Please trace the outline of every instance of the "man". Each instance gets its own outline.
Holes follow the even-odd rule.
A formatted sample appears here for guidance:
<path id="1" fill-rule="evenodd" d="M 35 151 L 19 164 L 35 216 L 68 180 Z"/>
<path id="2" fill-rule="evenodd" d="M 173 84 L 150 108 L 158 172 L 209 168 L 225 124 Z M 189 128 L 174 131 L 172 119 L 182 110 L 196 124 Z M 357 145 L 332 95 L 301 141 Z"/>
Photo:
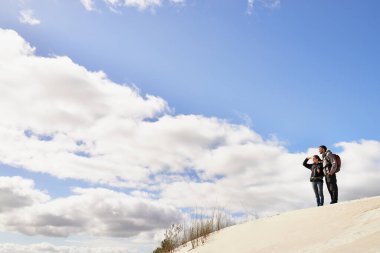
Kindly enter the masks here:
<path id="1" fill-rule="evenodd" d="M 331 199 L 331 200 L 330 204 L 334 204 L 338 202 L 338 190 L 336 174 L 337 164 L 335 157 L 330 150 L 327 150 L 327 147 L 323 145 L 322 144 L 319 148 L 319 152 L 322 156 L 323 161 L 323 165 L 325 176 L 326 185 L 330 195 Z"/>

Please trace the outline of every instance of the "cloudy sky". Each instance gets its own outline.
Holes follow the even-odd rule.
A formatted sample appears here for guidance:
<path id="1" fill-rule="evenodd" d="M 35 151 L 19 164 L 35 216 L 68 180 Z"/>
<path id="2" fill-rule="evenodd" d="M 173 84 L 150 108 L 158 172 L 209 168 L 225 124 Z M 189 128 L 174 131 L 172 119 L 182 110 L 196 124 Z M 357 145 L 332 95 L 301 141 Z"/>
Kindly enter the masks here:
<path id="1" fill-rule="evenodd" d="M 157 246 L 164 229 L 188 216 L 193 208 L 223 208 L 238 219 L 247 219 L 316 206 L 309 180 L 309 172 L 301 166 L 304 158 L 317 153 L 317 147 L 323 143 L 342 157 L 343 166 L 338 178 L 341 201 L 379 195 L 380 165 L 380 103 L 378 97 L 380 93 L 380 25 L 378 1 L 320 1 L 242 0 L 236 1 L 164 0 L 1 0 L 0 15 L 0 253 L 39 253 L 43 252 L 76 253 L 147 253 Z M 326 202 L 331 201 L 325 188 Z"/>

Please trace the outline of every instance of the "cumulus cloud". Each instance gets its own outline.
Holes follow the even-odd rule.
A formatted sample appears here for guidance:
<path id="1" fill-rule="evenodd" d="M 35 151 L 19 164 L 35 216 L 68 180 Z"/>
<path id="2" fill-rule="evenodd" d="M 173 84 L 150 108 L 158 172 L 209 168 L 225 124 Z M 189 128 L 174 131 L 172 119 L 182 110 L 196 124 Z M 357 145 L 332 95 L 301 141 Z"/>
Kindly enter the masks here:
<path id="1" fill-rule="evenodd" d="M 98 236 L 119 237 L 129 237 L 137 235 L 142 232 L 150 231 L 161 228 L 165 228 L 173 222 L 178 222 L 181 217 L 180 213 L 173 207 L 162 204 L 152 200 L 133 197 L 122 193 L 100 188 L 76 188 L 73 195 L 67 197 L 54 199 L 50 201 L 46 202 L 37 203 L 20 208 L 11 212 L 3 212 L 0 216 L 1 225 L 5 231 L 17 231 L 29 235 L 39 235 L 62 237 L 66 237 L 73 234 L 81 234 Z"/>
<path id="2" fill-rule="evenodd" d="M 262 215 L 266 215 L 304 207 L 313 203 L 311 192 L 308 182 L 308 172 L 300 165 L 306 154 L 291 154 L 284 148 L 274 143 L 250 144 L 222 147 L 211 151 L 198 161 L 198 166 L 204 170 L 205 178 L 219 173 L 223 177 L 216 181 L 192 182 L 177 182 L 163 186 L 161 197 L 162 201 L 181 207 L 194 207 L 194 202 L 199 206 L 211 208 L 216 206 L 222 207 L 234 212 L 242 212 L 251 213 L 258 212 Z"/>
<path id="3" fill-rule="evenodd" d="M 22 10 L 20 11 L 19 20 L 21 23 L 32 25 L 37 25 L 41 23 L 41 21 L 35 17 L 34 16 L 34 11 L 29 9 L 25 10 Z"/>
<path id="4" fill-rule="evenodd" d="M 342 199 L 353 199 L 365 197 L 376 196 L 380 194 L 378 183 L 380 179 L 380 142 L 373 140 L 360 140 L 362 141 L 346 142 L 337 143 L 339 144 L 335 145 L 343 150 L 340 154 L 342 162 L 342 168 L 338 176 L 338 187 L 340 184 L 340 194 Z"/>
<path id="5" fill-rule="evenodd" d="M 45 202 L 49 200 L 49 196 L 45 193 L 34 188 L 34 181 L 30 180 L 15 176 L 17 177 L 0 177 L 0 213 L 24 207 L 33 205 L 37 203 L 41 203 Z"/>
<path id="6" fill-rule="evenodd" d="M 107 79 L 103 72 L 91 72 L 76 64 L 66 57 L 45 58 L 34 56 L 34 50 L 13 31 L 1 30 L 0 37 L 3 46 L 0 50 L 0 87 L 1 91 L 0 108 L 0 115 L 4 119 L 0 125 L 0 135 L 7 143 L 0 148 L 0 160 L 7 164 L 24 167 L 35 171 L 46 172 L 61 178 L 71 177 L 84 179 L 92 174 L 88 179 L 92 181 L 117 182 L 117 175 L 123 180 L 145 177 L 149 175 L 149 170 L 140 161 L 134 159 L 135 154 L 141 158 L 144 154 L 138 155 L 140 142 L 150 143 L 146 140 L 137 138 L 137 144 L 132 138 L 139 129 L 140 124 L 151 125 L 147 120 L 155 118 L 168 110 L 167 104 L 163 99 L 148 95 L 144 97 L 140 96 L 136 90 L 128 86 L 116 84 Z"/>

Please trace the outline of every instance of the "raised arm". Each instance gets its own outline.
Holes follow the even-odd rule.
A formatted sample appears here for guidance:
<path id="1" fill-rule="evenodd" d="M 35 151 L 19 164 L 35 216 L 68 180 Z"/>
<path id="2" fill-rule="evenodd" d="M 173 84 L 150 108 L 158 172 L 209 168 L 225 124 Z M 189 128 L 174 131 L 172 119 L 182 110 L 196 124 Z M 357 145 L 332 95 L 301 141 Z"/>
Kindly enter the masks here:
<path id="1" fill-rule="evenodd" d="M 309 164 L 307 163 L 309 159 L 309 157 L 305 158 L 305 159 L 303 163 L 303 166 L 309 169 L 313 168 L 312 167 L 312 164 Z"/>

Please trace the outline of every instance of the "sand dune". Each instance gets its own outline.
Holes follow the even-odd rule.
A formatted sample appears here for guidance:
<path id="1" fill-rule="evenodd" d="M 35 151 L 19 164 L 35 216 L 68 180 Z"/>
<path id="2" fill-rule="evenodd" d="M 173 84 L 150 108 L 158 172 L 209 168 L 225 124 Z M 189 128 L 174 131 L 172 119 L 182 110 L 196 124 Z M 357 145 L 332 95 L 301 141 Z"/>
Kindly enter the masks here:
<path id="1" fill-rule="evenodd" d="M 297 253 L 319 253 L 324 252 L 335 253 L 340 252 L 349 253 L 367 253 L 380 252 L 380 197 L 375 197 L 319 207 L 299 210 L 253 221 L 227 228 L 210 236 L 205 244 L 192 250 L 190 245 L 181 248 L 175 252 L 182 253 L 188 252 L 195 253 L 267 253 L 271 252 L 282 253 L 286 252 Z"/>

